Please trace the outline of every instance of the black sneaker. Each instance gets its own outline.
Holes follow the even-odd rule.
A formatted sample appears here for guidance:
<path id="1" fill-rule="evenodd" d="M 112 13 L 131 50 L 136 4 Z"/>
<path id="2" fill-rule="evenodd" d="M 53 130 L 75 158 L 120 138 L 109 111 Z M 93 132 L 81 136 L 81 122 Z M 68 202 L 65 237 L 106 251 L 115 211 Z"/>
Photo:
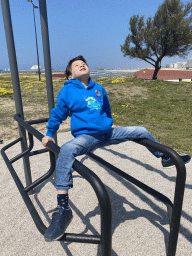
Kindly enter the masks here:
<path id="1" fill-rule="evenodd" d="M 175 164 L 173 162 L 168 156 L 164 155 L 162 158 L 162 164 L 164 168 L 171 168 L 175 166 Z M 183 155 L 179 157 L 183 158 L 182 159 L 185 165 L 187 163 L 191 160 L 191 157 L 188 155 Z"/>
<path id="2" fill-rule="evenodd" d="M 57 207 L 52 216 L 52 220 L 50 225 L 47 229 L 44 235 L 44 237 L 47 242 L 51 242 L 52 241 L 57 240 L 63 236 L 67 227 L 69 224 L 72 218 L 72 211 L 70 208 L 66 209 L 62 207 Z"/>

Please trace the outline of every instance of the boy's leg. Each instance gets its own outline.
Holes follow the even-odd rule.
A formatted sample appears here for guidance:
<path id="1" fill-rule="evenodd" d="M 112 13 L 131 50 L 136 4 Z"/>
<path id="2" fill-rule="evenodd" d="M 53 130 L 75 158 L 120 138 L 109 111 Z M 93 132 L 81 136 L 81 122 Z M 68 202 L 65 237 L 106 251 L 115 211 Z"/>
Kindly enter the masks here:
<path id="1" fill-rule="evenodd" d="M 126 141 L 138 139 L 142 139 L 144 138 L 148 139 L 157 143 L 159 143 L 148 131 L 146 128 L 142 127 L 135 126 L 132 126 L 128 127 L 123 127 L 113 128 L 109 137 L 108 143 L 111 144 L 116 144 Z M 148 148 L 148 149 L 153 155 L 157 157 L 157 158 L 162 157 L 162 164 L 164 168 L 170 168 L 175 166 L 175 165 L 169 157 L 160 152 Z M 191 159 L 192 158 L 188 155 L 182 155 L 180 156 L 185 164 L 189 162 Z"/>
<path id="2" fill-rule="evenodd" d="M 57 160 L 56 169 L 56 183 L 55 183 L 57 191 L 62 191 L 71 189 L 73 186 L 73 182 L 71 170 L 73 164 L 75 160 L 75 157 L 81 155 L 85 154 L 101 146 L 104 139 L 103 135 L 99 136 L 95 136 L 84 134 L 83 134 L 61 146 L 60 152 Z"/>
<path id="3" fill-rule="evenodd" d="M 52 221 L 50 225 L 46 231 L 44 237 L 46 241 L 50 241 L 57 240 L 64 235 L 66 229 L 72 218 L 72 212 L 68 204 L 68 190 L 73 187 L 73 182 L 71 170 L 74 161 L 76 156 L 84 154 L 100 146 L 103 140 L 102 135 L 100 139 L 96 136 L 82 135 L 68 142 L 62 146 L 57 160 L 56 169 L 56 183 L 57 195 L 58 205 L 55 212 L 54 212 L 52 217 Z"/>
<path id="4" fill-rule="evenodd" d="M 154 142 L 159 143 L 149 132 L 146 128 L 138 126 L 128 126 L 126 127 L 121 127 L 113 128 L 111 132 L 111 135 L 108 142 L 110 143 L 108 144 L 118 144 L 122 142 L 135 140 L 138 139 L 145 139 L 143 138 L 149 139 L 149 140 Z M 158 158 L 163 156 L 163 153 L 156 151 L 152 149 L 148 148 L 148 149 L 154 156 L 158 157 Z"/>

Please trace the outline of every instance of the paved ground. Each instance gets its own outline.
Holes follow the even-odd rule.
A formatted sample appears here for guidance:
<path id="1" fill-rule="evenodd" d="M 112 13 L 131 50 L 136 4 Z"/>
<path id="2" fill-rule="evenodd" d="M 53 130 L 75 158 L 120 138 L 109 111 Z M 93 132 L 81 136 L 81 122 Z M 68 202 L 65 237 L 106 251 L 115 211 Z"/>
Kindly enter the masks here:
<path id="1" fill-rule="evenodd" d="M 110 197 L 112 203 L 113 219 L 113 224 L 112 229 L 113 233 L 112 256 L 126 256 L 124 255 L 139 256 L 147 255 L 154 256 L 164 256 L 167 245 L 169 230 L 168 219 L 165 206 L 154 198 L 120 177 L 99 165 L 86 156 L 76 158 L 97 174 L 105 185 Z M 2 256 L 21 256 L 25 255 L 34 256 L 64 255 L 71 256 L 90 256 L 101 255 L 100 246 L 87 244 L 56 242 L 46 243 L 43 237 L 36 228 L 11 176 L 1 156 L 0 157 L 0 181 L 1 191 L 0 226 L 1 230 L 0 235 L 0 251 Z M 175 183 L 176 169 L 163 169 L 161 165 L 160 160 L 155 158 L 146 148 L 133 142 L 126 142 L 119 145 L 115 145 L 96 150 L 95 153 L 146 184 L 154 188 L 168 197 L 173 201 Z M 73 211 L 74 217 L 72 222 L 66 232 L 73 233 L 79 233 L 96 234 L 100 233 L 100 219 L 98 203 L 95 195 L 89 184 L 77 173 L 73 171 L 74 181 L 74 187 L 70 192 L 70 205 Z M 191 201 L 192 195 L 192 161 L 186 165 L 187 173 L 187 177 L 180 231 L 177 249 L 177 256 L 185 256 L 192 255 L 192 205 Z M 52 177 L 34 190 L 35 193 L 31 197 L 46 226 L 50 221 L 51 214 L 56 205 L 56 193 L 54 187 L 54 178 Z M 35 179 L 45 173 L 49 168 L 48 154 L 31 157 L 31 163 L 32 175 Z M 22 181 L 24 182 L 24 178 L 22 162 L 20 160 L 13 165 Z M 58 134 L 59 145 L 63 144 L 71 138 L 70 132 Z M 19 144 L 6 152 L 10 157 L 16 155 L 20 150 Z M 39 142 L 35 140 L 35 148 L 42 148 Z M 0 149 L 4 146 L 5 145 L 0 145 Z"/>

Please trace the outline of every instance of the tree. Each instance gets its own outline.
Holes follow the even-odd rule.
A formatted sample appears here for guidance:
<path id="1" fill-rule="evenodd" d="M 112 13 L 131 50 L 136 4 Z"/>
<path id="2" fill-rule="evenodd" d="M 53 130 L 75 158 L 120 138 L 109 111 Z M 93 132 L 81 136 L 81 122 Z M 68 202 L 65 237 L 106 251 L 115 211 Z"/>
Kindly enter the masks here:
<path id="1" fill-rule="evenodd" d="M 132 58 L 138 58 L 143 60 L 149 63 L 155 67 L 155 70 L 153 75 L 153 79 L 157 79 L 157 74 L 161 67 L 161 62 L 164 56 L 168 56 L 172 57 L 177 55 L 182 58 L 185 58 L 192 49 L 192 3 L 187 2 L 186 6 L 179 0 L 165 0 L 163 4 L 159 7 L 154 17 L 155 18 L 148 17 L 145 23 L 144 16 L 135 15 L 130 18 L 130 30 L 132 34 L 129 34 L 126 39 L 124 45 L 121 46 L 121 50 L 124 54 L 124 57 L 129 56 Z"/>

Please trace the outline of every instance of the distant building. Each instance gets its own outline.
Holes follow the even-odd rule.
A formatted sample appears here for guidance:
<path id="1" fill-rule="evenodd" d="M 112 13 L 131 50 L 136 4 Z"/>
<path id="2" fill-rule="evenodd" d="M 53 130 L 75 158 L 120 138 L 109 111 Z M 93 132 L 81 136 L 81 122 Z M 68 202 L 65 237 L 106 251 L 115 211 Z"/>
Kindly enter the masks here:
<path id="1" fill-rule="evenodd" d="M 186 62 L 176 62 L 178 63 L 174 63 L 173 66 L 173 67 L 178 69 L 179 68 L 185 68 L 186 66 Z"/>
<path id="2" fill-rule="evenodd" d="M 37 71 L 38 71 L 38 65 L 35 65 L 31 67 L 30 70 Z M 41 67 L 39 67 L 40 69 L 41 71 Z"/>
<path id="3" fill-rule="evenodd" d="M 187 62 L 176 62 L 178 63 L 174 63 L 163 65 L 162 68 L 172 68 L 177 69 L 186 68 Z"/>
<path id="4" fill-rule="evenodd" d="M 192 68 L 192 59 L 188 59 L 186 65 L 186 69 Z"/>

